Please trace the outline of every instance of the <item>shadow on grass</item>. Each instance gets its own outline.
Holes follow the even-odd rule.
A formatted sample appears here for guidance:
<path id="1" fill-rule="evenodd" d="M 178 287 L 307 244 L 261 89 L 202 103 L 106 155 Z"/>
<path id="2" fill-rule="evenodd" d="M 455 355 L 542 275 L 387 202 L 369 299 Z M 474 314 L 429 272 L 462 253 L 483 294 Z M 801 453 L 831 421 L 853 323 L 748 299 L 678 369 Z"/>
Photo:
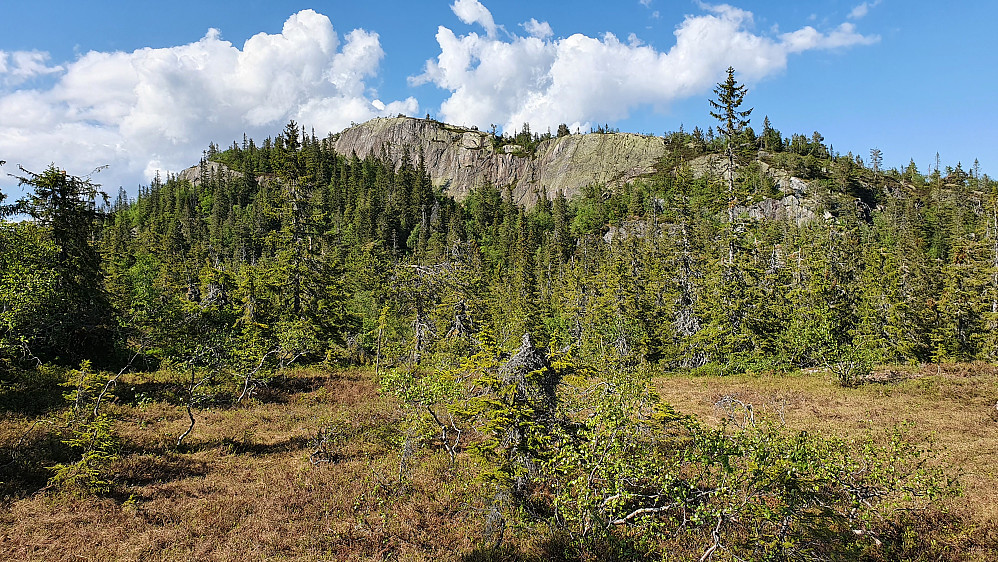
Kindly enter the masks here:
<path id="1" fill-rule="evenodd" d="M 5 379 L 0 381 L 0 413 L 20 414 L 30 417 L 40 416 L 65 406 L 66 401 L 63 395 L 66 389 L 60 385 L 65 381 L 57 372 L 18 371 L 11 374 L 7 374 Z"/>
<path id="2" fill-rule="evenodd" d="M 565 533 L 558 533 L 539 540 L 529 551 L 525 552 L 511 546 L 481 547 L 461 556 L 461 562 L 587 562 L 620 562 L 646 559 L 650 553 L 640 549 L 628 539 L 611 538 L 600 540 L 574 540 Z"/>
<path id="3" fill-rule="evenodd" d="M 525 553 L 511 546 L 483 547 L 461 556 L 460 561 L 465 562 L 538 562 L 542 561 L 563 562 L 578 562 L 583 559 L 573 555 L 569 548 L 559 548 L 560 544 L 542 544 L 536 553 Z"/>
<path id="4" fill-rule="evenodd" d="M 18 443 L 0 447 L 0 497 L 24 497 L 40 490 L 46 486 L 53 472 L 47 468 L 60 463 L 72 462 L 75 458 L 70 448 L 62 442 L 60 437 L 54 433 L 46 426 L 32 426 L 31 430 Z"/>
<path id="5" fill-rule="evenodd" d="M 186 381 L 159 381 L 155 382 L 138 382 L 131 384 L 120 384 L 114 393 L 123 404 L 140 405 L 144 403 L 159 402 L 174 404 L 182 403 L 186 398 Z M 313 392 L 324 386 L 329 379 L 323 376 L 314 376 L 292 377 L 279 376 L 271 380 L 266 384 L 256 386 L 249 395 L 253 401 L 265 404 L 286 404 L 290 397 L 296 394 Z M 237 406 L 236 401 L 242 390 L 237 381 L 216 381 L 202 388 L 201 392 L 207 394 L 212 405 L 223 406 Z"/>
<path id="6" fill-rule="evenodd" d="M 972 508 L 967 508 L 966 512 L 960 513 L 933 510 L 922 512 L 901 513 L 896 520 L 885 524 L 880 537 L 883 541 L 880 552 L 884 560 L 998 560 L 998 522 L 976 520 L 972 513 Z"/>
<path id="7" fill-rule="evenodd" d="M 118 384 L 114 391 L 114 395 L 117 401 L 125 405 L 138 406 L 159 402 L 169 404 L 184 404 L 187 398 L 187 388 L 186 383 L 172 382 L 144 382 L 129 384 Z M 201 398 L 200 407 L 215 406 L 229 406 L 234 403 L 235 397 L 232 390 L 221 385 L 208 385 L 200 389 Z"/>
<path id="8" fill-rule="evenodd" d="M 324 376 L 310 375 L 308 376 L 280 376 L 273 379 L 269 384 L 267 389 L 288 395 L 309 392 L 313 392 L 324 386 L 330 377 Z"/>
<path id="9" fill-rule="evenodd" d="M 115 466 L 118 482 L 130 486 L 143 486 L 166 483 L 193 477 L 199 477 L 207 475 L 210 470 L 209 464 L 203 461 L 189 458 L 185 455 L 172 452 L 168 452 L 156 454 L 147 452 L 127 456 L 121 459 Z"/>
<path id="10" fill-rule="evenodd" d="M 253 440 L 253 436 L 249 434 L 246 438 L 230 437 L 202 440 L 195 438 L 185 441 L 178 447 L 136 450 L 136 453 L 152 453 L 156 456 L 164 458 L 174 455 L 190 455 L 207 452 L 219 452 L 225 455 L 245 455 L 257 457 L 303 451 L 311 447 L 314 439 L 306 436 L 291 436 L 285 439 L 272 443 L 261 443 Z"/>
<path id="11" fill-rule="evenodd" d="M 312 393 L 331 385 L 333 393 L 339 383 L 353 384 L 365 382 L 363 376 L 358 373 L 350 372 L 346 373 L 336 372 L 318 374 L 314 371 L 294 370 L 286 374 L 279 374 L 265 383 L 256 385 L 248 395 L 249 399 L 240 404 L 236 402 L 242 391 L 243 381 L 230 378 L 219 377 L 211 380 L 199 389 L 199 393 L 207 396 L 207 400 L 200 405 L 227 406 L 236 407 L 251 404 L 287 404 L 294 395 Z M 127 383 L 120 383 L 114 391 L 115 396 L 121 403 L 135 406 L 155 402 L 161 402 L 171 404 L 182 404 L 187 398 L 187 380 L 138 381 Z"/>
<path id="12" fill-rule="evenodd" d="M 300 451 L 310 447 L 312 439 L 304 436 L 293 436 L 286 439 L 273 443 L 260 443 L 249 441 L 245 441 L 238 439 L 226 438 L 221 441 L 221 446 L 230 450 L 232 454 L 238 455 L 263 456 L 275 454 L 282 454 L 290 452 Z"/>
<path id="13" fill-rule="evenodd" d="M 266 385 L 262 385 L 256 388 L 253 393 L 253 398 L 257 401 L 264 404 L 287 404 L 293 395 L 315 392 L 332 382 L 345 378 L 337 375 L 304 375 L 299 372 L 289 375 L 280 375 L 270 380 Z M 347 378 L 343 380 L 353 380 Z"/>

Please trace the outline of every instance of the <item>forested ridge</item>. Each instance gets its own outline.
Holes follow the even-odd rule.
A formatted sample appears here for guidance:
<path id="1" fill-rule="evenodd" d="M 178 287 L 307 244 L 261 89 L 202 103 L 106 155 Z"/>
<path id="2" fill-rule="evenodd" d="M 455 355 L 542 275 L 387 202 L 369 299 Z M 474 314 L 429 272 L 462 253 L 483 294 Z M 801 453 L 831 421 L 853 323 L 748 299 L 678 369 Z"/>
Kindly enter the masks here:
<path id="1" fill-rule="evenodd" d="M 123 456 L 115 404 L 145 403 L 146 397 L 117 385 L 133 373 L 172 373 L 162 401 L 184 413 L 184 432 L 169 436 L 176 451 L 184 452 L 202 410 L 241 407 L 297 367 L 370 369 L 383 394 L 398 400 L 398 486 L 407 481 L 419 446 L 431 447 L 449 461 L 451 478 L 473 472 L 492 554 L 503 545 L 505 526 L 548 525 L 581 560 L 605 550 L 622 560 L 661 554 L 663 537 L 694 537 L 696 556 L 760 559 L 903 559 L 913 551 L 909 513 L 957 490 L 899 431 L 889 443 L 853 443 L 756 423 L 752 407 L 728 396 L 732 424 L 714 429 L 658 400 L 648 385 L 652 373 L 716 376 L 826 369 L 845 387 L 859 386 L 877 366 L 996 360 L 998 309 L 998 184 L 973 167 L 884 169 L 877 148 L 868 157 L 836 153 L 819 134 L 783 136 L 767 119 L 756 133 L 730 72 L 712 102 L 719 127 L 665 134 L 666 155 L 655 174 L 623 185 L 593 183 L 577 199 L 542 191 L 529 209 L 513 202 L 512 187 L 477 186 L 460 202 L 433 186 L 417 150 L 395 163 L 380 155 L 338 155 L 333 134 L 320 139 L 293 121 L 273 138 L 208 146 L 196 175 L 158 177 L 132 197 L 123 191 L 110 201 L 95 182 L 58 169 L 11 171 L 32 193 L 2 209 L 30 220 L 0 222 L 0 376 L 4 410 L 31 418 L 57 411 L 45 397 L 65 391 L 64 428 L 52 434 L 65 448 L 24 455 L 18 452 L 40 422 L 6 445 L 10 471 L 49 461 L 45 488 L 106 495 L 117 486 L 112 468 Z M 337 462 L 335 431 L 327 423 L 308 446 L 312 466 Z M 794 194 L 808 212 L 772 217 L 757 211 Z M 30 491 L 30 477 L 9 473 L 7 498 Z M 528 139 L 496 135 L 496 143 L 542 141 L 526 128 Z M 797 178 L 798 194 L 776 178 Z"/>
<path id="2" fill-rule="evenodd" d="M 4 343 L 7 360 L 15 363 L 29 351 L 43 360 L 121 357 L 130 342 L 142 341 L 146 361 L 177 355 L 169 346 L 188 338 L 171 332 L 197 330 L 225 341 L 224 349 L 253 356 L 280 348 L 272 359 L 299 354 L 307 361 L 372 359 L 383 307 L 382 354 L 391 361 L 424 359 L 438 353 L 459 357 L 482 328 L 493 331 L 504 348 L 515 348 L 525 331 L 543 345 L 576 346 L 584 358 L 629 366 L 648 361 L 670 368 L 695 368 L 715 373 L 822 366 L 856 352 L 876 363 L 993 359 L 996 286 L 995 184 L 977 170 L 940 169 L 923 176 L 913 164 L 903 171 L 871 169 L 851 155 L 831 156 L 819 137 L 783 139 L 768 125 L 757 138 L 747 129 L 731 195 L 724 174 L 711 174 L 709 154 L 724 150 L 717 137 L 710 141 L 698 130 L 667 135 L 670 156 L 658 175 L 616 188 L 593 184 L 577 200 L 550 193 L 531 209 L 518 206 L 500 189 L 483 185 L 461 203 L 432 188 L 417 154 L 397 167 L 372 155 L 343 157 L 293 123 L 277 138 L 206 151 L 206 157 L 227 167 L 200 166 L 200 178 L 156 180 L 131 200 L 122 192 L 110 206 L 67 208 L 56 197 L 34 197 L 31 210 L 74 225 L 38 222 L 5 223 L 5 285 L 12 296 L 30 280 L 52 289 L 6 300 Z M 748 214 L 754 203 L 783 196 L 763 167 L 786 171 L 806 181 L 813 218 L 766 219 Z M 81 334 L 41 333 L 56 323 L 69 332 L 75 323 L 27 313 L 29 306 L 55 311 L 44 298 L 72 306 L 89 299 L 105 316 L 100 327 L 117 335 L 92 346 Z M 53 168 L 29 179 L 40 184 L 86 184 Z M 92 296 L 59 294 L 85 288 L 59 285 L 56 280 L 83 275 Z M 44 252 L 59 252 L 60 259 L 37 263 Z"/>

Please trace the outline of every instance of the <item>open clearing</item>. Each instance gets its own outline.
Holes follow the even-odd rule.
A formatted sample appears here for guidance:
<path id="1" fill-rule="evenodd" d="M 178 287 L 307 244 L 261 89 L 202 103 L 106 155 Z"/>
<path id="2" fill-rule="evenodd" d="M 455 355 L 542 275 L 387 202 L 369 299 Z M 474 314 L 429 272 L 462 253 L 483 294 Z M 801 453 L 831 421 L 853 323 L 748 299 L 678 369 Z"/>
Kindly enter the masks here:
<path id="1" fill-rule="evenodd" d="M 131 375 L 120 385 L 113 408 L 122 445 L 112 493 L 100 498 L 79 498 L 40 491 L 50 473 L 43 468 L 61 460 L 67 451 L 47 430 L 47 420 L 59 424 L 57 400 L 38 396 L 33 416 L 14 414 L 5 401 L 0 430 L 0 489 L 5 497 L 0 508 L 0 555 L 9 560 L 316 560 L 551 559 L 558 547 L 514 530 L 506 537 L 516 549 L 498 557 L 479 551 L 486 515 L 478 504 L 474 464 L 460 455 L 453 471 L 446 454 L 427 442 L 399 464 L 406 437 L 398 404 L 380 394 L 370 370 L 288 371 L 246 405 L 223 404 L 198 412 L 195 430 L 180 449 L 174 443 L 189 423 L 185 409 L 168 402 L 176 385 L 160 373 Z M 901 424 L 911 439 L 933 443 L 936 460 L 958 473 L 965 493 L 948 504 L 960 522 L 939 538 L 970 548 L 965 559 L 995 559 L 998 473 L 993 460 L 998 457 L 998 370 L 987 364 L 961 364 L 892 370 L 890 381 L 843 389 L 826 373 L 743 375 L 723 378 L 659 375 L 653 382 L 663 400 L 713 423 L 750 414 L 788 427 L 849 438 L 886 438 Z M 326 429 L 327 443 L 316 453 L 320 429 Z"/>

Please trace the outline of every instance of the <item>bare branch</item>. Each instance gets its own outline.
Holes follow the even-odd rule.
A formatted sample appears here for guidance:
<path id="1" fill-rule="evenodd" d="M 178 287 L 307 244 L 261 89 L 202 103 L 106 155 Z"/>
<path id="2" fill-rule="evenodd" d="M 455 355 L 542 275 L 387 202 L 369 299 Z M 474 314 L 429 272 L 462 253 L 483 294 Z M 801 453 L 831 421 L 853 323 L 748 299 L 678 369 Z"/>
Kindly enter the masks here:
<path id="1" fill-rule="evenodd" d="M 723 514 L 719 514 L 716 526 L 712 531 L 712 537 L 714 542 L 704 553 L 698 562 L 704 562 L 711 557 L 713 553 L 720 545 L 720 528 L 724 518 Z"/>
<path id="2" fill-rule="evenodd" d="M 111 388 L 115 386 L 119 378 L 131 367 L 135 360 L 141 353 L 144 348 L 144 343 L 132 356 L 126 365 L 115 375 L 108 380 L 95 402 L 93 410 L 93 416 L 97 417 L 100 405 L 101 405 L 102 401 Z"/>
<path id="3" fill-rule="evenodd" d="M 258 381 L 254 378 L 262 368 L 268 356 L 279 352 L 281 348 L 274 348 L 263 355 L 255 368 L 244 377 L 244 386 L 242 392 L 236 401 L 237 404 L 241 402 L 247 395 L 252 392 L 251 388 L 255 388 Z"/>
<path id="4" fill-rule="evenodd" d="M 639 508 L 635 510 L 623 517 L 610 521 L 610 525 L 623 525 L 636 518 L 643 515 L 650 515 L 665 512 L 680 507 L 681 503 L 675 502 L 663 506 Z"/>

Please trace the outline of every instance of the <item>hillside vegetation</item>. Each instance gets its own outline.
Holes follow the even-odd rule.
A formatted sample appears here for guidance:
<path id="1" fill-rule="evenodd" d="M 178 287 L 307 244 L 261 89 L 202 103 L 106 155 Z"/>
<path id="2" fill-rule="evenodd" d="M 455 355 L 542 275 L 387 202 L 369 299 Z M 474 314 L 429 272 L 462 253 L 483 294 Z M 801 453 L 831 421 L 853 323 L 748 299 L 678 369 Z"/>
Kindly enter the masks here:
<path id="1" fill-rule="evenodd" d="M 476 185 L 459 202 L 436 186 L 417 147 L 361 157 L 336 151 L 337 136 L 318 139 L 293 122 L 274 138 L 209 148 L 195 171 L 155 180 L 132 200 L 123 192 L 103 206 L 99 185 L 56 168 L 17 172 L 32 194 L 3 209 L 33 220 L 0 223 L 0 475 L 3 503 L 0 548 L 14 558 L 407 559 L 648 559 L 885 560 L 995 557 L 994 473 L 983 454 L 994 449 L 995 358 L 998 331 L 998 185 L 976 168 L 883 170 L 877 149 L 869 160 L 835 153 L 818 134 L 785 137 L 766 120 L 757 135 L 730 72 L 715 92 L 719 130 L 670 133 L 653 172 L 627 183 L 593 180 L 574 198 L 538 187 L 528 208 L 514 194 L 514 186 Z M 524 138 L 493 139 L 530 151 L 543 139 L 526 131 Z"/>

